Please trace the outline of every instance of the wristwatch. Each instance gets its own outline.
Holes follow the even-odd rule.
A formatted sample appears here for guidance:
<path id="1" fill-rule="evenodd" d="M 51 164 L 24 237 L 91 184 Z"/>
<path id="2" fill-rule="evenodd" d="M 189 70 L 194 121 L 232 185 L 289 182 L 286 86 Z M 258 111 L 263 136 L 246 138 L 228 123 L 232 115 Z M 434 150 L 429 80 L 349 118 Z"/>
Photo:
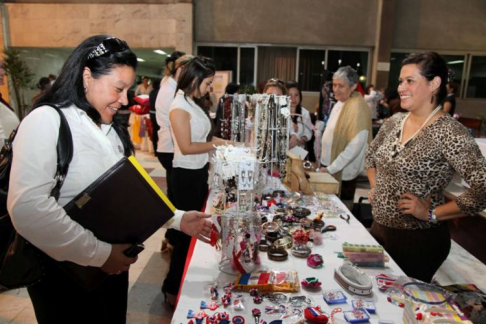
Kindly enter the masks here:
<path id="1" fill-rule="evenodd" d="M 432 224 L 437 224 L 438 222 L 436 215 L 436 213 L 435 208 L 429 211 L 428 222 Z"/>

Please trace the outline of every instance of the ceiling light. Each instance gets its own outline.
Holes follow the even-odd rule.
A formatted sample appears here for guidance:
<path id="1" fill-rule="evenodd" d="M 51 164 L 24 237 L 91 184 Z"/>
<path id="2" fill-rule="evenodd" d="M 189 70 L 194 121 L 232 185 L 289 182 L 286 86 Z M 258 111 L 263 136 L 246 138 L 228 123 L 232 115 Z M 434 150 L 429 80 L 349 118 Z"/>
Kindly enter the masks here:
<path id="1" fill-rule="evenodd" d="M 458 60 L 454 61 L 450 61 L 446 63 L 450 65 L 464 63 L 464 60 Z"/>
<path id="2" fill-rule="evenodd" d="M 137 61 L 140 62 L 145 62 L 145 60 L 141 58 L 137 58 Z"/>
<path id="3" fill-rule="evenodd" d="M 167 55 L 167 53 L 162 50 L 154 50 L 155 53 L 162 55 Z"/>

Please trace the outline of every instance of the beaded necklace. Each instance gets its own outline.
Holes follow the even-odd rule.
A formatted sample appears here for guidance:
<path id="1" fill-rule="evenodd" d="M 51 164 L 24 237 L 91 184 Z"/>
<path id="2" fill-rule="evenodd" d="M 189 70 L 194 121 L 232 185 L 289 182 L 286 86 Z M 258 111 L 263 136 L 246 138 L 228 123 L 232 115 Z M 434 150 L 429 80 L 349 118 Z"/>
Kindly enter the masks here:
<path id="1" fill-rule="evenodd" d="M 404 124 L 410 115 L 410 112 L 402 121 L 399 130 L 396 137 L 397 137 L 394 145 L 392 151 L 392 158 L 395 158 L 400 152 L 406 148 L 408 144 L 412 142 L 412 141 L 422 130 L 427 124 L 430 120 L 442 107 L 443 106 L 439 105 L 431 112 L 424 122 L 420 127 L 404 144 L 400 144 L 402 141 Z"/>

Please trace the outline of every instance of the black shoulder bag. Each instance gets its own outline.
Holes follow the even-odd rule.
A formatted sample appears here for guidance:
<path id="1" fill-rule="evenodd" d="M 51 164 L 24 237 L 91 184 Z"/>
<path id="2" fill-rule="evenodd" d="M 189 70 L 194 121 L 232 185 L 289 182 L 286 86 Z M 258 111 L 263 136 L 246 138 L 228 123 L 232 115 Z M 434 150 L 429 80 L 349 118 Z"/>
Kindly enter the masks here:
<path id="1" fill-rule="evenodd" d="M 24 287 L 32 285 L 40 281 L 43 275 L 42 252 L 18 234 L 13 225 L 7 210 L 7 198 L 11 165 L 13 157 L 12 145 L 18 129 L 13 131 L 0 152 L 0 288 L 5 289 L 12 289 Z M 57 169 L 55 177 L 56 181 L 56 185 L 51 192 L 51 196 L 57 200 L 71 161 L 73 153 L 72 135 L 67 121 L 60 108 L 50 105 L 53 108 L 60 114 L 60 123 L 59 136 L 57 146 Z"/>

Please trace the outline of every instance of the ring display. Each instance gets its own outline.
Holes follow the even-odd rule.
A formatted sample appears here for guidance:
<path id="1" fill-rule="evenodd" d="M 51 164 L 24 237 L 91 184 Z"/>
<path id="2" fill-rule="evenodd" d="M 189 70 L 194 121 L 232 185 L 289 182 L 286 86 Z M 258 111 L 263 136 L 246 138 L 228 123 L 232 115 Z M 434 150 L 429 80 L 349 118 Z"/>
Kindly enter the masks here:
<path id="1" fill-rule="evenodd" d="M 283 261 L 287 260 L 288 256 L 288 253 L 285 249 L 281 248 L 274 248 L 276 247 L 269 249 L 268 253 L 268 257 L 270 260 L 277 261 Z"/>

